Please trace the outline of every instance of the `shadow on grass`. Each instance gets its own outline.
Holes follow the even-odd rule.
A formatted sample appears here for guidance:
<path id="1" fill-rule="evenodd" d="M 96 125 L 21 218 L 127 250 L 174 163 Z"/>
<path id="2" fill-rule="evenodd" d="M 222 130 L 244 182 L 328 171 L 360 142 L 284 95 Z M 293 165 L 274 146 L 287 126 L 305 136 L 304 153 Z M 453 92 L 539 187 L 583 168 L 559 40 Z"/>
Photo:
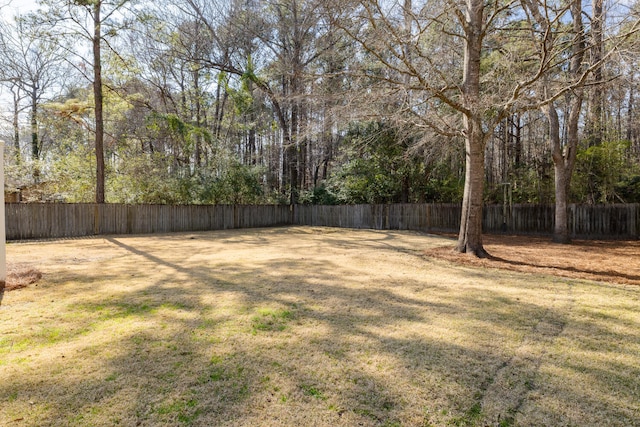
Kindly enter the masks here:
<path id="1" fill-rule="evenodd" d="M 239 263 L 214 261 L 211 265 L 173 261 L 173 255 L 162 256 L 145 248 L 135 247 L 118 238 L 108 238 L 111 243 L 130 253 L 141 270 L 163 268 L 176 272 L 145 287 L 103 301 L 95 300 L 75 306 L 72 311 L 86 316 L 91 328 L 66 340 L 74 341 L 86 333 L 88 343 L 78 348 L 79 357 L 95 357 L 99 352 L 102 365 L 98 372 L 79 378 L 61 379 L 59 374 L 38 378 L 38 388 L 48 400 L 40 418 L 32 423 L 81 425 L 97 412 L 109 412 L 110 421 L 128 425 L 484 425 L 491 421 L 511 425 L 535 408 L 552 422 L 589 425 L 612 415 L 614 420 L 633 422 L 631 410 L 583 392 L 583 384 L 565 382 L 551 390 L 537 383 L 547 378 L 538 371 L 542 364 L 558 365 L 591 379 L 600 390 L 610 388 L 600 365 L 594 367 L 580 360 L 567 364 L 545 358 L 568 325 L 597 337 L 609 337 L 613 343 L 639 341 L 638 334 L 618 332 L 605 324 L 571 318 L 569 303 L 531 302 L 521 296 L 536 291 L 522 284 L 503 285 L 509 292 L 485 286 L 467 286 L 464 293 L 429 278 L 402 277 L 399 270 L 391 271 L 385 284 L 375 283 L 365 274 L 368 266 L 316 260 L 293 252 L 279 258 Z M 325 236 L 326 242 L 311 242 L 306 246 L 318 250 L 344 250 L 354 263 L 363 247 L 396 252 L 406 256 L 405 265 L 421 264 L 427 275 L 431 266 L 389 232 L 352 242 L 337 235 Z M 562 407 L 539 408 L 535 402 L 536 392 L 562 393 L 554 396 L 560 403 L 579 401 L 596 415 L 561 413 Z M 246 240 L 240 233 L 225 233 L 225 245 L 260 245 L 278 249 L 278 231 Z M 20 376 L 12 385 L 0 385 L 0 397 L 32 396 L 34 381 Z M 623 391 L 629 399 L 638 397 L 632 386 L 640 368 L 620 361 L 617 381 L 629 384 Z M 91 344 L 91 334 L 106 328 L 118 328 L 108 341 Z M 502 385 L 517 396 L 491 412 L 492 397 L 503 398 Z M 277 327 L 255 328 L 256 321 L 272 315 L 278 319 Z M 58 361 L 44 361 L 40 366 L 42 373 L 59 371 Z M 494 273 L 476 272 L 472 280 L 489 284 Z M 185 245 L 183 259 L 207 248 Z M 566 286 L 544 291 L 552 298 Z M 576 345 L 597 346 L 581 339 Z"/>
<path id="2" fill-rule="evenodd" d="M 516 266 L 526 266 L 544 270 L 553 270 L 587 274 L 595 276 L 608 276 L 614 278 L 621 278 L 634 281 L 640 281 L 640 275 L 627 274 L 623 272 L 604 268 L 599 270 L 591 269 L 578 268 L 570 266 L 551 265 L 539 263 L 532 263 L 521 261 L 522 260 L 515 261 L 496 256 L 490 256 L 488 259 L 509 265 Z"/>

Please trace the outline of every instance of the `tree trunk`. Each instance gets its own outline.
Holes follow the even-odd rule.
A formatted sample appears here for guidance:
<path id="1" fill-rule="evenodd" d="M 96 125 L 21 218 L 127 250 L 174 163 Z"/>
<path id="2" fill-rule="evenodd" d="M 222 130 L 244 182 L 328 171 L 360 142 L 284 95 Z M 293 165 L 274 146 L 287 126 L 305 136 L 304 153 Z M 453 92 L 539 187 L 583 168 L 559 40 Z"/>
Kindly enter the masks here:
<path id="1" fill-rule="evenodd" d="M 299 103 L 295 96 L 297 93 L 298 85 L 297 74 L 295 70 L 290 85 L 293 96 L 291 104 L 289 143 L 286 149 L 286 157 L 289 161 L 290 191 L 290 205 L 296 205 L 298 201 L 299 187 L 298 179 L 299 180 L 298 172 L 299 170 L 299 136 Z"/>
<path id="2" fill-rule="evenodd" d="M 559 164 L 554 164 L 555 178 L 555 224 L 554 228 L 553 241 L 557 243 L 567 244 L 571 242 L 569 233 L 567 209 L 568 203 L 568 196 L 569 178 L 566 174 L 563 165 Z"/>
<path id="3" fill-rule="evenodd" d="M 17 93 L 13 92 L 13 120 L 12 124 L 13 128 L 13 142 L 16 152 L 16 161 L 19 165 L 21 161 L 20 136 L 19 117 L 20 108 L 19 104 L 20 100 Z"/>
<path id="4" fill-rule="evenodd" d="M 31 94 L 31 132 L 31 143 L 33 160 L 38 160 L 40 156 L 39 143 L 38 133 L 37 112 L 37 93 L 34 87 Z"/>
<path id="5" fill-rule="evenodd" d="M 31 90 L 31 115 L 30 119 L 31 131 L 31 142 L 32 160 L 34 161 L 33 178 L 35 183 L 40 183 L 40 175 L 41 173 L 38 161 L 40 157 L 40 151 L 38 133 L 37 110 L 37 87 L 34 83 L 34 87 Z"/>
<path id="6" fill-rule="evenodd" d="M 520 115 L 521 114 L 517 113 L 513 116 L 513 123 L 515 132 L 514 137 L 514 169 L 519 170 L 521 165 L 522 151 L 522 147 L 521 132 L 522 128 L 521 124 Z"/>
<path id="7" fill-rule="evenodd" d="M 93 58 L 94 62 L 93 66 L 94 76 L 93 86 L 95 111 L 95 144 L 96 166 L 96 203 L 100 204 L 105 202 L 105 173 L 104 150 L 104 132 L 103 109 L 102 74 L 101 73 L 101 23 L 100 21 L 101 1 L 96 1 L 93 8 L 94 32 L 92 41 L 93 43 Z"/>
<path id="8" fill-rule="evenodd" d="M 199 130 L 202 125 L 201 121 L 202 111 L 201 101 L 200 84 L 199 80 L 200 76 L 200 70 L 196 68 L 193 72 L 194 86 L 195 108 L 195 126 L 198 130 L 195 135 L 195 163 L 196 169 L 201 167 L 202 161 L 202 140 L 201 135 Z"/>
<path id="9" fill-rule="evenodd" d="M 484 175 L 484 152 L 486 137 L 482 129 L 482 108 L 479 102 L 480 94 L 480 65 L 483 37 L 483 20 L 484 4 L 483 0 L 466 0 L 466 11 L 464 57 L 463 81 L 462 88 L 463 104 L 465 109 L 464 120 L 466 162 L 465 181 L 459 236 L 456 249 L 460 252 L 473 254 L 478 257 L 487 257 L 488 255 L 483 246 L 482 235 L 483 199 Z"/>
<path id="10" fill-rule="evenodd" d="M 469 129 L 467 138 L 465 140 L 466 161 L 465 180 L 460 229 L 456 251 L 472 254 L 478 257 L 483 258 L 489 256 L 483 247 L 482 230 L 484 174 L 484 136 L 479 128 L 479 123 L 475 123 L 465 116 L 465 128 Z"/>
<path id="11" fill-rule="evenodd" d="M 603 96 L 601 84 L 604 79 L 603 71 L 604 67 L 602 63 L 603 59 L 604 43 L 603 29 L 604 11 L 604 0 L 592 0 L 591 34 L 592 42 L 590 50 L 591 57 L 591 61 L 595 66 L 593 73 L 593 77 L 596 84 L 592 92 L 592 97 L 589 105 L 589 109 L 587 125 L 588 143 L 589 146 L 597 146 L 602 143 L 604 127 L 603 114 Z"/>
<path id="12" fill-rule="evenodd" d="M 635 140 L 635 134 L 634 130 L 635 124 L 635 114 L 634 107 L 635 98 L 634 87 L 635 89 L 633 75 L 632 72 L 629 78 L 630 80 L 627 113 L 627 120 L 626 127 L 627 125 L 626 137 L 632 144 L 633 147 L 636 141 Z"/>
<path id="13" fill-rule="evenodd" d="M 567 212 L 569 180 L 571 171 L 567 170 L 564 156 L 562 152 L 561 143 L 559 118 L 556 110 L 554 104 L 549 104 L 545 109 L 545 113 L 549 121 L 549 135 L 553 161 L 554 165 L 555 187 L 555 220 L 553 238 L 553 242 L 566 244 L 570 243 Z"/>
<path id="14" fill-rule="evenodd" d="M 576 158 L 579 139 L 579 125 L 583 102 L 583 88 L 577 88 L 572 93 L 572 97 L 569 103 L 569 110 L 566 120 L 566 143 L 562 145 L 558 114 L 553 103 L 548 104 L 544 109 L 549 120 L 551 149 L 555 175 L 555 220 L 553 241 L 566 244 L 570 242 L 567 211 L 569 189 Z M 573 19 L 574 42 L 572 48 L 572 57 L 570 63 L 570 73 L 575 79 L 579 76 L 582 65 L 582 61 L 584 54 L 584 38 L 582 20 L 582 10 L 579 2 L 574 2 L 571 7 Z"/>

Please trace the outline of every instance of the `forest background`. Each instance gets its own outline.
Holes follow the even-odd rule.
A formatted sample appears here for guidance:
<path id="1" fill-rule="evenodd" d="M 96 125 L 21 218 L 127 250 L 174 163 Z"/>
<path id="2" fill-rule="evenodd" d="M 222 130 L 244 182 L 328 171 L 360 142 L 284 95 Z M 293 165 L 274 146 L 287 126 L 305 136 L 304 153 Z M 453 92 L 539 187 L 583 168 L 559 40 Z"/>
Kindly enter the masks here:
<path id="1" fill-rule="evenodd" d="M 30 197 L 42 201 L 185 204 L 461 202 L 464 195 L 466 122 L 473 116 L 465 106 L 468 100 L 465 50 L 471 39 L 466 24 L 474 2 L 447 1 L 211 0 L 152 1 L 132 0 L 41 0 L 35 9 L 14 16 L 10 5 L 4 5 L 0 34 L 0 80 L 3 87 L 0 137 L 7 141 L 6 168 L 9 186 L 30 189 Z M 570 164 L 569 201 L 583 203 L 640 202 L 640 124 L 637 111 L 639 42 L 637 32 L 638 11 L 636 3 L 522 1 L 481 1 L 483 25 L 480 42 L 478 115 L 483 138 L 484 202 L 502 202 L 507 190 L 513 203 L 554 203 L 556 196 L 553 150 L 558 148 Z"/>

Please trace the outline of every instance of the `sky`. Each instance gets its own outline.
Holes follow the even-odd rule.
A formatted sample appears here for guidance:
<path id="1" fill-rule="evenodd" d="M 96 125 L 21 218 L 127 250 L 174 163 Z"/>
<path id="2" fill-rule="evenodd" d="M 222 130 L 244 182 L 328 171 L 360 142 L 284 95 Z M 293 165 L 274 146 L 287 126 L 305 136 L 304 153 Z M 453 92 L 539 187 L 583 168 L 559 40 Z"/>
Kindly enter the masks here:
<path id="1" fill-rule="evenodd" d="M 5 19 L 9 18 L 18 13 L 25 13 L 36 9 L 37 7 L 36 0 L 0 0 L 0 15 Z"/>
<path id="2" fill-rule="evenodd" d="M 18 13 L 23 14 L 37 9 L 38 6 L 35 0 L 0 0 L 0 17 L 2 20 L 9 21 Z M 4 88 L 0 88 L 0 115 L 7 110 L 6 105 L 10 100 Z"/>

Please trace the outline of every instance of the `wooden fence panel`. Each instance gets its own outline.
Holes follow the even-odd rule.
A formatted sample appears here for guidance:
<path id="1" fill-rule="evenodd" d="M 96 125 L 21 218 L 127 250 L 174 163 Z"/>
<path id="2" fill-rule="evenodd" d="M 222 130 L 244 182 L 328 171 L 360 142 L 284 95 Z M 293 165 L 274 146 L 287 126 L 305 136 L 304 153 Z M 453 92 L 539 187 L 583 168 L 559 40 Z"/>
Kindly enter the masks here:
<path id="1" fill-rule="evenodd" d="M 233 206 L 229 205 L 194 206 L 93 204 L 30 204 L 6 203 L 6 231 L 8 240 L 72 237 L 105 234 L 137 234 L 217 230 L 236 228 L 264 227 L 289 224 L 354 228 L 414 230 L 429 232 L 458 232 L 461 209 L 460 204 L 409 204 L 314 206 L 299 205 L 294 207 L 278 205 Z M 638 239 L 640 229 L 640 204 L 617 204 L 613 205 L 569 205 L 569 225 L 572 238 L 599 238 Z M 534 234 L 550 235 L 553 231 L 555 208 L 551 205 L 514 205 L 506 209 L 501 205 L 487 205 L 484 210 L 483 226 L 485 232 L 493 233 Z"/>
<path id="2" fill-rule="evenodd" d="M 483 219 L 483 228 L 485 232 L 495 233 L 508 232 L 524 234 L 552 234 L 554 223 L 554 207 L 551 205 L 539 205 L 517 204 L 510 207 L 506 207 L 502 205 L 489 205 L 485 207 Z"/>
<path id="3" fill-rule="evenodd" d="M 385 205 L 300 206 L 296 206 L 295 224 L 303 225 L 354 228 L 418 230 L 428 232 L 458 232 L 462 207 L 458 204 L 393 204 Z M 569 209 L 569 226 L 573 238 L 627 239 L 637 239 L 640 228 L 640 204 L 621 204 L 619 205 L 571 205 Z M 517 204 L 512 206 L 494 205 L 485 206 L 483 220 L 483 231 L 490 233 L 503 233 L 552 235 L 554 226 L 554 205 L 539 205 Z"/>
<path id="4" fill-rule="evenodd" d="M 630 236 L 638 236 L 638 231 L 640 224 L 639 218 L 640 204 L 612 204 L 610 205 L 571 205 L 569 211 L 571 234 L 576 237 L 589 239 L 604 236 L 611 238 L 626 238 Z"/>
<path id="5" fill-rule="evenodd" d="M 289 206 L 264 205 L 256 206 L 208 206 L 186 205 L 177 206 L 163 205 L 79 204 L 33 204 L 7 203 L 5 208 L 6 216 L 6 234 L 8 240 L 18 240 L 71 237 L 112 234 L 138 234 L 199 231 L 237 228 L 264 227 L 291 224 L 291 215 Z"/>

